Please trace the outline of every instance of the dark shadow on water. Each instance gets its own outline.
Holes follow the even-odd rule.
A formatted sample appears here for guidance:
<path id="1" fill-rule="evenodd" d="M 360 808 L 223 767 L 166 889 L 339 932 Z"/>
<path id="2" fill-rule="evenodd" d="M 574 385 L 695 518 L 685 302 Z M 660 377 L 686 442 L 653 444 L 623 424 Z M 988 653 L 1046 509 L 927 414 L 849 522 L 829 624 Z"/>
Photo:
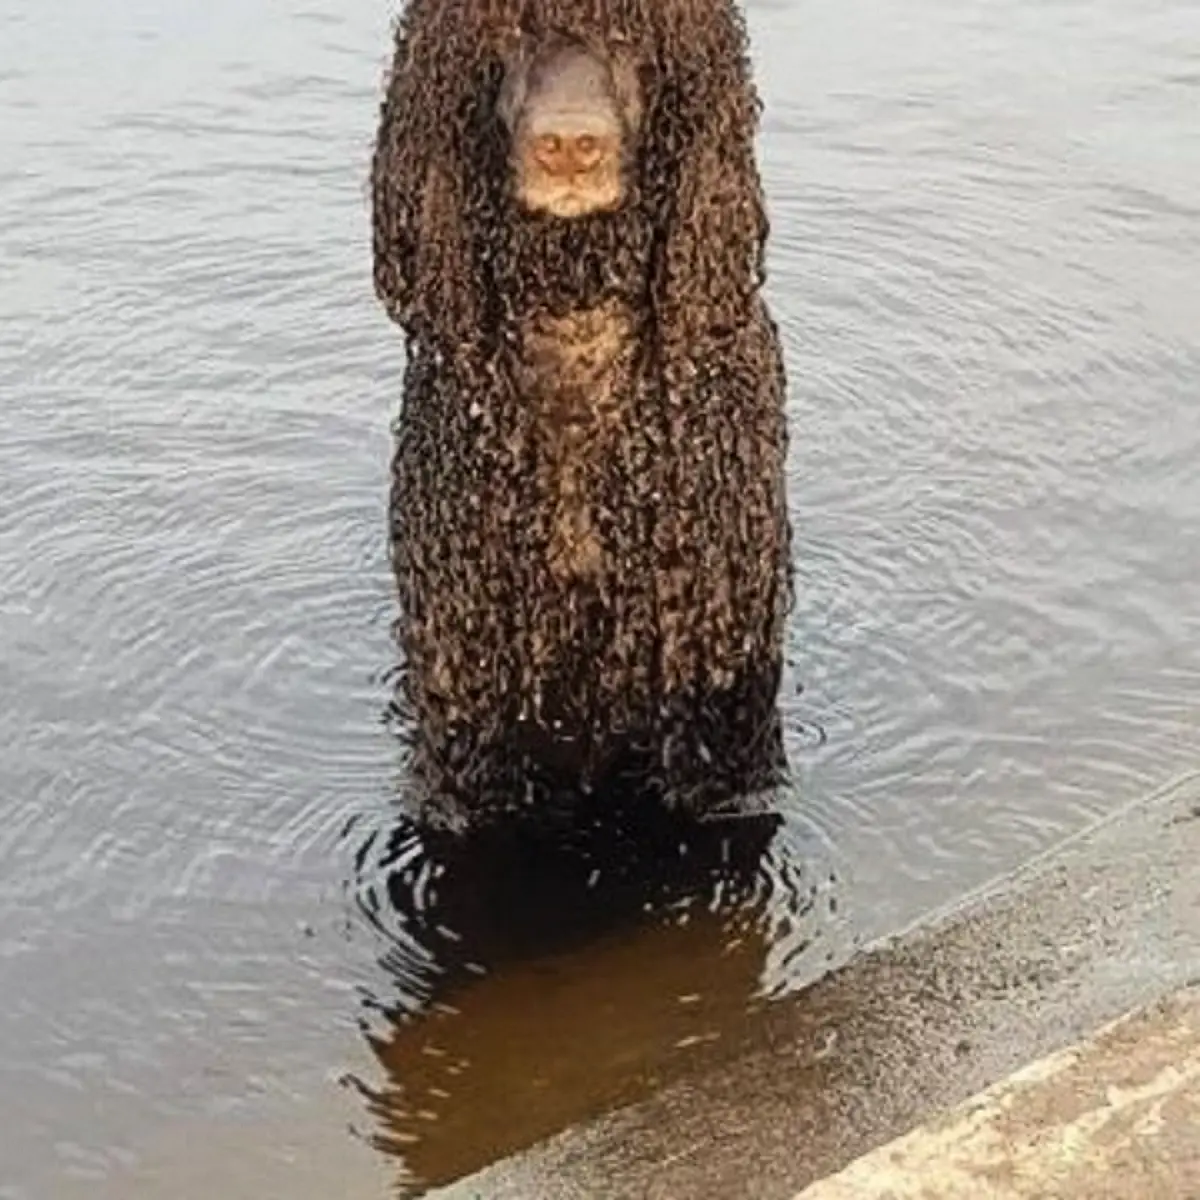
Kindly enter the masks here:
<path id="1" fill-rule="evenodd" d="M 373 1119 L 372 1141 L 395 1160 L 403 1196 L 451 1182 L 587 1118 L 634 1100 L 695 1064 L 697 1057 L 732 1052 L 747 1011 L 766 1002 L 763 978 L 768 949 L 777 936 L 781 908 L 791 923 L 793 953 L 803 953 L 819 920 L 818 897 L 831 881 L 795 862 L 795 846 L 777 847 L 786 823 L 775 794 L 743 799 L 702 819 L 631 793 L 592 797 L 577 805 L 569 822 L 506 821 L 459 833 L 406 820 L 364 837 L 358 848 L 355 894 L 363 914 L 383 939 L 384 992 L 367 997 L 362 1029 L 382 1070 L 381 1082 L 356 1081 Z"/>
<path id="2" fill-rule="evenodd" d="M 407 936 L 444 965 L 439 990 L 452 986 L 457 971 L 473 972 L 473 963 L 494 970 L 510 962 L 566 950 L 614 928 L 720 893 L 722 907 L 737 908 L 750 902 L 761 883 L 757 868 L 782 818 L 774 811 L 748 803 L 727 814 L 700 819 L 650 801 L 621 803 L 608 796 L 578 810 L 572 823 L 515 819 L 460 833 L 403 822 L 392 831 L 379 865 L 386 867 L 386 905 Z"/>

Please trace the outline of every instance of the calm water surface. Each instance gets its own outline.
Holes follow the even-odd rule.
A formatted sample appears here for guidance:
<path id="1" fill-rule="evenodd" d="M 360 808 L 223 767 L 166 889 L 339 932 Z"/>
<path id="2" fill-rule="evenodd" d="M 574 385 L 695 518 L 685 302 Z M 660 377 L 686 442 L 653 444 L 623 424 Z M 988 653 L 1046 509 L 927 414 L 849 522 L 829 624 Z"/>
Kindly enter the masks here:
<path id="1" fill-rule="evenodd" d="M 0 3 L 0 1197 L 383 1195 L 399 1180 L 446 1181 L 670 1075 L 701 1044 L 733 1039 L 746 1008 L 800 987 L 833 958 L 956 897 L 1198 761 L 1200 721 L 1200 12 L 1192 0 L 965 0 L 760 0 L 750 8 L 767 115 L 760 149 L 774 217 L 771 294 L 791 365 L 798 590 L 786 702 L 796 782 L 777 810 L 721 831 L 625 830 L 563 849 L 421 847 L 397 832 L 403 768 L 385 713 L 393 610 L 384 527 L 390 421 L 398 400 L 400 345 L 371 294 L 365 179 L 392 13 L 381 0 L 318 7 L 305 0 L 124 0 L 114 5 Z"/>

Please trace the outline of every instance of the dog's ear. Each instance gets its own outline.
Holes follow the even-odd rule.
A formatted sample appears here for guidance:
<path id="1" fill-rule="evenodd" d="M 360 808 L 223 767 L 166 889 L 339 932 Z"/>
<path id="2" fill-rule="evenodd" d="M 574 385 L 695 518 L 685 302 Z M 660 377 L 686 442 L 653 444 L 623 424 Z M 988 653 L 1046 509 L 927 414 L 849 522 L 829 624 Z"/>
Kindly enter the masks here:
<path id="1" fill-rule="evenodd" d="M 653 113 L 647 118 L 645 162 L 656 225 L 660 231 L 652 286 L 662 348 L 668 360 L 686 361 L 718 354 L 721 342 L 748 319 L 763 281 L 765 244 L 768 230 L 764 198 L 755 153 L 759 106 L 757 94 L 734 41 L 723 56 L 698 57 L 678 68 L 656 99 Z"/>
<path id="2" fill-rule="evenodd" d="M 388 314 L 410 336 L 431 337 L 446 348 L 462 341 L 479 329 L 478 290 L 468 285 L 472 277 L 468 224 L 464 216 L 478 199 L 476 144 L 486 142 L 481 126 L 492 118 L 493 100 L 488 100 L 486 115 L 477 100 L 496 84 L 495 55 L 467 64 L 460 47 L 432 54 L 426 45 L 432 37 L 448 37 L 447 29 L 421 27 L 417 21 L 418 6 L 415 1 L 398 29 L 394 60 L 379 123 L 372 172 L 374 287 Z M 424 20 L 450 20 L 440 10 L 434 18 L 426 6 Z"/>
<path id="3" fill-rule="evenodd" d="M 418 89 L 413 66 L 413 40 L 403 17 L 396 28 L 393 58 L 386 83 L 371 168 L 371 185 L 374 285 L 377 294 L 392 320 L 406 328 L 412 311 L 416 281 L 420 196 L 430 153 L 422 148 L 417 117 Z M 411 23 L 419 13 L 420 5 L 415 2 L 406 15 Z"/>
<path id="4" fill-rule="evenodd" d="M 761 258 L 766 235 L 766 223 L 753 156 L 741 152 L 741 147 L 723 140 L 712 126 L 700 129 L 682 162 L 675 201 L 663 249 L 664 310 L 674 314 L 689 338 L 719 337 L 741 324 L 762 281 Z"/>

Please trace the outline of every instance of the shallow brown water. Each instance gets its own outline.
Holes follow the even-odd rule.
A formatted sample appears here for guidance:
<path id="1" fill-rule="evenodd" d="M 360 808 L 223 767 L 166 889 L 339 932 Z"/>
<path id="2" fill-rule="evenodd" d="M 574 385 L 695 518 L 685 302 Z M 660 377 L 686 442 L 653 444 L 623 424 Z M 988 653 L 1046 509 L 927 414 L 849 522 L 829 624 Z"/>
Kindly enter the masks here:
<path id="1" fill-rule="evenodd" d="M 0 1197 L 328 1194 L 378 1195 L 396 1178 L 449 1179 L 527 1141 L 656 1086 L 714 1038 L 735 1046 L 742 1012 L 798 987 L 853 946 L 952 899 L 1196 761 L 1200 740 L 1200 16 L 1190 0 L 882 4 L 759 0 L 750 11 L 767 114 L 761 148 L 774 219 L 771 292 L 791 366 L 799 592 L 786 703 L 795 784 L 776 812 L 714 831 L 616 828 L 565 847 L 420 848 L 398 828 L 402 767 L 385 712 L 392 598 L 384 542 L 388 424 L 398 398 L 399 344 L 370 293 L 365 175 L 389 30 L 386 5 L 123 0 L 110 6 L 0 2 L 0 1140 Z M 460 1070 L 451 1086 L 427 1064 L 443 1050 Z M 392 1154 L 383 1164 L 361 1139 L 375 1135 Z"/>

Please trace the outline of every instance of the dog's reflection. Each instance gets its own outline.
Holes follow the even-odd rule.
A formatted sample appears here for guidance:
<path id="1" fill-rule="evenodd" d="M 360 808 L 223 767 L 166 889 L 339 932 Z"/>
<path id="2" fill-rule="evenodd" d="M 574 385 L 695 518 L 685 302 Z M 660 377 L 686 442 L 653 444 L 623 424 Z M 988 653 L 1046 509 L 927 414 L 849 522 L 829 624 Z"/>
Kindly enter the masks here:
<path id="1" fill-rule="evenodd" d="M 366 1034 L 385 1074 L 382 1086 L 362 1088 L 376 1123 L 375 1142 L 399 1160 L 407 1189 L 446 1184 L 577 1122 L 646 1094 L 702 1054 L 716 1054 L 757 997 L 765 950 L 762 917 L 767 888 L 762 862 L 782 818 L 746 801 L 735 811 L 701 820 L 643 801 L 623 808 L 609 797 L 593 811 L 580 811 L 569 826 L 497 825 L 466 835 L 408 826 L 395 832 L 389 851 L 387 918 L 396 924 L 395 956 L 388 962 L 407 1000 L 384 1006 L 388 1019 Z"/>

